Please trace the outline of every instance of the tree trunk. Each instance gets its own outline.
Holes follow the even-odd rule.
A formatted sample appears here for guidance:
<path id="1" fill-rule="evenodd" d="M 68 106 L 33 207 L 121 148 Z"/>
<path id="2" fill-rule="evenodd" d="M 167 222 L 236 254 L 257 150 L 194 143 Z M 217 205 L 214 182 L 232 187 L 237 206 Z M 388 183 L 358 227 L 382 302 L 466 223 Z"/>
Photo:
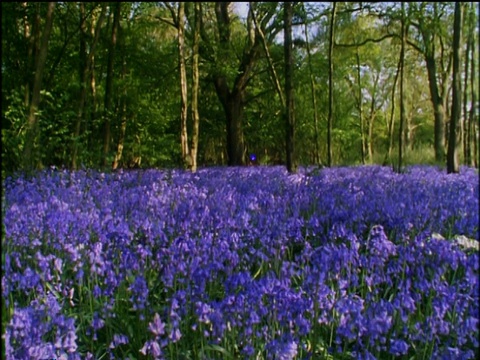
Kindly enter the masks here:
<path id="1" fill-rule="evenodd" d="M 308 34 L 308 25 L 306 20 L 305 22 L 305 38 L 309 71 L 310 84 L 312 100 L 312 105 L 314 112 L 314 143 L 315 147 L 314 158 L 314 163 L 318 165 L 321 164 L 319 152 L 319 147 L 318 140 L 319 142 L 318 125 L 318 116 L 316 95 L 315 86 L 311 56 L 310 44 Z M 303 2 L 301 6 L 304 6 Z"/>
<path id="2" fill-rule="evenodd" d="M 460 67 L 461 55 L 461 40 L 462 18 L 462 6 L 460 2 L 455 2 L 454 21 L 453 44 L 453 86 L 452 90 L 453 94 L 452 103 L 452 109 L 450 121 L 448 146 L 447 155 L 447 173 L 458 173 L 459 171 L 457 148 L 459 132 L 459 124 L 461 116 L 462 93 L 461 84 L 461 71 Z"/>
<path id="3" fill-rule="evenodd" d="M 199 46 L 200 26 L 201 6 L 201 2 L 194 2 L 194 29 L 193 38 L 192 71 L 192 100 L 191 104 L 193 125 L 192 132 L 192 139 L 190 151 L 191 165 L 191 171 L 196 173 L 197 167 L 197 155 L 198 151 L 199 129 L 198 95 L 199 91 Z"/>
<path id="4" fill-rule="evenodd" d="M 294 104 L 293 72 L 293 55 L 292 32 L 293 4 L 290 2 L 284 2 L 284 45 L 285 67 L 285 96 L 286 106 L 285 110 L 286 130 L 286 155 L 287 171 L 290 173 L 296 173 L 297 169 L 295 154 L 295 127 Z"/>
<path id="5" fill-rule="evenodd" d="M 73 137 L 71 166 L 73 170 L 77 169 L 78 144 L 80 132 L 81 123 L 83 116 L 86 98 L 86 84 L 88 73 L 87 63 L 86 40 L 85 11 L 85 2 L 79 2 L 80 20 L 80 36 L 79 59 L 80 66 L 79 69 L 80 91 L 79 102 L 77 114 L 77 118 L 75 124 L 75 128 Z"/>
<path id="6" fill-rule="evenodd" d="M 23 20 L 25 42 L 27 43 L 26 60 L 27 58 L 24 85 L 25 86 L 24 93 L 24 102 L 25 108 L 30 108 L 31 96 L 33 87 L 35 59 L 38 52 L 39 44 L 40 26 L 39 3 L 33 4 L 35 7 L 35 14 L 32 22 L 29 21 L 28 14 L 30 10 L 28 8 L 29 2 L 23 2 L 22 5 L 24 13 Z"/>
<path id="7" fill-rule="evenodd" d="M 41 94 L 43 74 L 47 57 L 48 45 L 49 40 L 53 25 L 53 14 L 56 2 L 49 2 L 48 4 L 44 27 L 41 39 L 39 52 L 35 62 L 35 71 L 32 95 L 30 103 L 24 152 L 24 169 L 28 171 L 32 170 L 36 167 L 41 164 L 40 154 L 38 152 L 39 131 L 37 114 L 41 98 Z"/>
<path id="8" fill-rule="evenodd" d="M 245 164 L 245 150 L 242 124 L 244 108 L 244 95 L 242 91 L 237 90 L 231 93 L 224 77 L 218 77 L 215 81 L 215 85 L 216 91 L 225 112 L 227 127 L 227 144 L 228 166 L 237 166 Z"/>
<path id="9" fill-rule="evenodd" d="M 465 128 L 465 162 L 467 166 L 476 165 L 476 136 L 474 136 L 475 132 L 475 108 L 477 103 L 476 94 L 476 81 L 478 74 L 476 71 L 476 44 L 475 40 L 476 16 L 475 12 L 476 8 L 476 3 L 470 3 L 470 7 L 468 13 L 468 46 L 470 50 L 470 65 L 469 69 L 470 73 L 466 78 L 465 82 L 469 83 L 470 91 L 470 109 L 465 111 Z M 473 156 L 472 153 L 472 144 L 474 148 Z M 465 100 L 467 95 L 467 91 L 465 91 Z M 467 57 L 465 62 L 468 62 Z M 468 51 L 466 56 L 468 57 Z"/>
<path id="10" fill-rule="evenodd" d="M 466 49 L 465 54 L 463 90 L 463 115 L 461 119 L 461 136 L 463 155 L 463 163 L 468 166 L 470 163 L 470 158 L 468 152 L 468 130 L 468 113 L 469 115 L 468 106 L 468 96 L 469 78 L 470 74 L 469 72 L 471 47 L 469 25 L 469 4 L 467 4 L 465 9 L 464 22 L 463 26 L 466 28 L 467 33 L 465 37 Z"/>
<path id="11" fill-rule="evenodd" d="M 125 138 L 127 122 L 127 105 L 126 107 L 127 102 L 126 95 L 127 97 L 126 87 L 124 93 L 122 100 L 122 109 L 121 116 L 120 131 L 116 154 L 113 163 L 112 168 L 113 170 L 117 169 L 119 165 L 123 155 L 123 153 Z M 125 68 L 125 62 L 123 67 Z M 125 70 L 123 76 L 125 76 Z"/>
<path id="12" fill-rule="evenodd" d="M 117 149 L 113 164 L 112 166 L 113 170 L 117 169 L 119 165 L 123 155 L 124 144 L 127 124 L 127 86 L 126 82 L 127 70 L 126 56 L 125 51 L 122 51 L 123 62 L 122 67 L 122 76 L 121 76 L 123 87 L 123 95 L 121 100 L 121 104 L 122 112 L 121 110 L 120 132 L 118 141 L 117 145 Z M 124 45 L 124 39 L 121 35 L 122 44 Z M 121 29 L 119 26 L 119 36 Z"/>
<path id="13" fill-rule="evenodd" d="M 231 91 L 228 85 L 226 76 L 220 66 L 216 73 L 213 76 L 213 80 L 217 94 L 225 113 L 227 137 L 227 145 L 228 165 L 232 166 L 245 165 L 246 159 L 243 129 L 243 113 L 245 90 L 249 76 L 259 56 L 259 48 L 261 45 L 255 37 L 255 43 L 245 50 L 240 64 Z M 229 2 L 218 2 L 214 4 L 218 28 L 220 53 L 227 54 L 231 46 L 230 38 L 231 24 L 228 7 Z"/>
<path id="14" fill-rule="evenodd" d="M 377 88 L 380 77 L 380 73 L 378 73 L 374 81 L 374 85 L 372 90 L 370 106 L 370 110 L 368 120 L 368 127 L 367 132 L 368 130 L 367 150 L 369 163 L 373 163 L 373 134 L 374 122 L 376 115 L 376 108 L 375 108 Z"/>
<path id="15" fill-rule="evenodd" d="M 405 12 L 405 4 L 406 3 L 402 2 L 402 8 L 401 31 L 401 41 L 400 64 L 400 115 L 399 134 L 398 141 L 399 139 L 398 148 L 398 167 L 397 171 L 400 172 L 402 171 L 403 151 L 403 130 L 405 119 L 405 112 L 404 89 L 404 80 L 405 56 L 406 34 L 407 31 L 405 21 L 406 23 Z"/>
<path id="16" fill-rule="evenodd" d="M 366 163 L 365 155 L 366 153 L 366 145 L 364 125 L 363 106 L 362 86 L 361 83 L 361 72 L 359 51 L 357 45 L 356 50 L 356 75 L 357 81 L 358 87 L 357 85 L 358 92 L 356 96 L 355 96 L 359 113 L 360 130 L 361 140 L 361 159 L 362 165 Z"/>
<path id="17" fill-rule="evenodd" d="M 470 31 L 471 51 L 470 83 L 471 93 L 471 101 L 469 114 L 467 135 L 468 139 L 468 152 L 470 155 L 470 164 L 478 168 L 479 160 L 478 143 L 479 139 L 478 134 L 478 114 L 476 114 L 476 109 L 478 105 L 477 100 L 477 94 L 476 87 L 479 71 L 480 73 L 480 61 L 478 64 L 479 68 L 476 67 L 476 53 L 477 47 L 475 46 L 476 42 L 476 33 L 474 29 L 476 23 L 475 8 L 478 4 L 472 3 Z M 473 154 L 472 151 L 472 145 L 473 147 Z"/>
<path id="18" fill-rule="evenodd" d="M 185 2 L 178 2 L 177 23 L 178 47 L 179 56 L 178 54 L 180 80 L 180 90 L 181 95 L 180 100 L 180 136 L 182 160 L 184 168 L 187 168 L 191 166 L 190 152 L 189 150 L 187 126 L 188 107 L 187 81 L 185 55 L 185 37 L 184 33 L 185 29 Z"/>
<path id="19" fill-rule="evenodd" d="M 112 30 L 108 53 L 107 72 L 104 105 L 104 140 L 102 162 L 103 167 L 107 167 L 107 159 L 110 151 L 111 139 L 111 121 L 113 110 L 114 110 L 112 105 L 113 93 L 114 63 L 118 36 L 118 32 L 121 10 L 121 2 L 117 2 L 114 9 Z"/>
<path id="20" fill-rule="evenodd" d="M 328 60 L 329 66 L 329 98 L 328 113 L 327 136 L 327 164 L 330 168 L 332 165 L 332 133 L 333 111 L 333 73 L 333 57 L 334 35 L 334 31 L 336 8 L 336 2 L 332 2 L 333 5 L 330 23 L 329 48 Z"/>
<path id="21" fill-rule="evenodd" d="M 432 55 L 426 54 L 425 57 L 427 67 L 427 71 L 429 83 L 429 86 L 434 113 L 434 137 L 435 161 L 443 163 L 445 155 L 444 140 L 445 135 L 444 108 L 443 102 L 439 92 L 437 81 L 437 75 L 435 59 Z"/>
<path id="22" fill-rule="evenodd" d="M 396 95 L 396 90 L 401 64 L 401 60 L 400 58 L 395 75 L 392 90 L 391 103 L 391 107 L 390 120 L 388 124 L 389 144 L 387 155 L 383 165 L 387 165 L 387 159 L 390 160 L 393 149 L 394 143 L 394 131 L 395 117 L 396 101 L 395 103 Z"/>
<path id="23" fill-rule="evenodd" d="M 93 72 L 93 65 L 95 49 L 99 39 L 100 31 L 105 15 L 107 5 L 103 4 L 101 13 L 93 30 L 93 40 L 90 45 L 90 49 L 87 55 L 86 44 L 85 13 L 84 3 L 80 1 L 80 26 L 81 30 L 80 41 L 80 51 L 79 55 L 80 59 L 80 71 L 79 75 L 80 79 L 80 89 L 77 116 L 75 123 L 74 135 L 73 136 L 71 165 L 72 169 L 77 169 L 77 164 L 79 140 L 81 124 L 84 119 L 85 108 L 87 97 L 87 80 L 90 73 L 90 85 L 93 92 L 93 100 L 95 97 L 95 84 Z"/>

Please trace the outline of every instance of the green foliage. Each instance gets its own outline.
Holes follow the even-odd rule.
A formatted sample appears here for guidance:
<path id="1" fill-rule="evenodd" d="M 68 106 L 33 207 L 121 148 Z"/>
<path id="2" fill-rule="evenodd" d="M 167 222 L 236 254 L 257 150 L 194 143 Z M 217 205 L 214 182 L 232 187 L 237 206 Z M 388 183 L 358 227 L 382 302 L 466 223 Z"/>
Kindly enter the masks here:
<path id="1" fill-rule="evenodd" d="M 121 166 L 126 166 L 133 158 L 140 157 L 144 167 L 173 167 L 181 165 L 180 142 L 180 116 L 177 29 L 171 25 L 173 15 L 164 3 L 124 3 L 122 11 L 113 68 L 112 108 L 108 115 L 111 125 L 111 139 L 108 165 L 113 161 L 121 135 L 122 118 L 126 120 Z M 393 146 L 398 142 L 399 101 L 398 83 L 393 87 L 399 56 L 400 7 L 396 5 L 371 4 L 358 11 L 356 3 L 341 3 L 338 8 L 334 54 L 333 160 L 335 164 L 361 163 L 362 136 L 372 144 L 373 158 L 366 162 L 383 162 L 390 143 L 389 122 L 392 109 L 392 92 L 396 90 L 393 135 Z M 78 166 L 98 167 L 101 162 L 104 143 L 106 74 L 112 23 L 109 5 L 85 84 L 86 96 L 83 112 L 79 114 L 81 89 L 80 72 L 82 64 L 81 41 L 85 41 L 85 52 L 90 50 L 101 7 L 99 3 L 85 3 L 84 35 L 79 29 L 81 13 L 79 3 L 57 3 L 52 34 L 49 43 L 40 107 L 38 114 L 40 159 L 44 166 L 71 167 L 73 145 L 78 147 Z M 45 8 L 35 3 L 2 3 L 2 176 L 21 168 L 29 103 L 32 91 L 34 55 L 38 46 L 29 35 L 34 31 L 35 16 L 43 14 Z M 327 50 L 330 8 L 325 3 L 308 3 L 295 10 L 294 22 L 301 23 L 294 27 L 296 148 L 299 162 L 307 165 L 314 161 L 315 131 L 310 76 L 314 79 L 318 124 L 318 145 L 321 159 L 326 159 L 326 119 L 328 112 L 328 73 Z M 216 74 L 224 74 L 231 89 L 241 69 L 239 65 L 250 50 L 247 14 L 231 17 L 229 46 L 220 46 L 214 3 L 202 3 L 203 25 L 200 43 L 200 87 L 199 102 L 200 124 L 198 165 L 226 164 L 226 114 L 219 101 L 212 80 Z M 410 25 L 405 74 L 407 127 L 410 136 L 407 148 L 429 151 L 433 144 L 433 113 L 423 55 L 434 45 L 444 52 L 436 55 L 442 81 L 448 90 L 449 75 L 446 71 L 451 40 L 452 3 L 411 3 L 407 8 Z M 273 164 L 285 162 L 285 131 L 282 119 L 283 110 L 274 86 L 263 49 L 261 49 L 245 90 L 243 131 L 247 151 L 257 153 L 260 163 Z M 284 63 L 282 30 L 283 12 L 281 3 L 259 2 L 254 5 L 258 18 L 263 24 L 274 66 L 283 87 Z M 192 50 L 194 15 L 192 4 L 186 3 L 186 55 L 189 102 L 191 100 Z M 311 70 L 308 65 L 303 21 L 308 25 L 311 56 Z M 427 157 L 411 155 L 411 161 L 431 162 Z M 357 53 L 361 68 L 360 84 L 357 78 Z M 80 115 L 80 134 L 75 137 L 75 127 Z M 360 109 L 364 120 L 363 135 L 360 129 Z M 189 108 L 188 135 L 192 134 Z M 371 137 L 367 124 L 373 118 Z M 360 90 L 363 102 L 356 102 Z M 376 98 L 372 109 L 371 96 Z"/>
<path id="2" fill-rule="evenodd" d="M 1 124 L 2 130 L 2 178 L 19 168 L 21 161 L 24 143 L 25 129 L 25 120 L 27 117 L 27 110 L 25 107 L 21 92 L 22 89 L 12 91 L 12 93 L 6 97 L 5 108 L 3 112 Z"/>

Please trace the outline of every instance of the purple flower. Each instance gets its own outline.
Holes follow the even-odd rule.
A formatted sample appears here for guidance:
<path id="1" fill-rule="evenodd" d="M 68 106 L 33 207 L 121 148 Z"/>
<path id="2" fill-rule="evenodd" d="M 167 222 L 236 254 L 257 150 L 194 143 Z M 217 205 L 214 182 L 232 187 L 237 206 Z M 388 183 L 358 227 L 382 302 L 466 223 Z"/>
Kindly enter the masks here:
<path id="1" fill-rule="evenodd" d="M 72 353 L 76 351 L 78 346 L 77 345 L 76 341 L 77 337 L 75 333 L 75 331 L 70 330 L 65 337 L 63 344 L 63 348 L 68 351 L 66 352 Z"/>
<path id="2" fill-rule="evenodd" d="M 390 347 L 389 352 L 394 355 L 397 356 L 404 355 L 408 352 L 409 346 L 404 340 L 399 340 L 391 339 L 390 342 Z"/>
<path id="3" fill-rule="evenodd" d="M 152 340 L 148 340 L 144 345 L 140 351 L 143 355 L 152 355 L 154 358 L 156 360 L 164 359 L 160 344 L 156 341 Z"/>
<path id="4" fill-rule="evenodd" d="M 291 339 L 285 339 L 273 340 L 266 345 L 267 352 L 267 359 L 290 360 L 294 360 L 298 353 L 298 346 L 296 342 Z"/>
<path id="5" fill-rule="evenodd" d="M 137 275 L 134 280 L 133 284 L 130 285 L 129 289 L 132 293 L 130 300 L 132 302 L 134 310 L 142 310 L 146 308 L 149 290 L 145 278 L 141 275 Z"/>
<path id="6" fill-rule="evenodd" d="M 174 327 L 169 334 L 168 337 L 172 342 L 173 343 L 177 342 L 181 339 L 182 335 L 180 330 L 178 327 Z"/>
<path id="7" fill-rule="evenodd" d="M 152 322 L 150 322 L 148 327 L 151 332 L 156 336 L 160 336 L 164 334 L 165 332 L 165 324 L 162 322 L 158 313 L 155 313 L 154 318 Z"/>
<path id="8" fill-rule="evenodd" d="M 95 312 L 93 318 L 92 322 L 91 324 L 94 330 L 98 330 L 104 327 L 105 325 L 105 321 L 99 316 L 98 312 Z"/>
<path id="9" fill-rule="evenodd" d="M 113 339 L 110 344 L 109 347 L 110 349 L 114 349 L 119 346 L 124 344 L 128 344 L 129 341 L 128 336 L 121 334 L 114 334 Z"/>

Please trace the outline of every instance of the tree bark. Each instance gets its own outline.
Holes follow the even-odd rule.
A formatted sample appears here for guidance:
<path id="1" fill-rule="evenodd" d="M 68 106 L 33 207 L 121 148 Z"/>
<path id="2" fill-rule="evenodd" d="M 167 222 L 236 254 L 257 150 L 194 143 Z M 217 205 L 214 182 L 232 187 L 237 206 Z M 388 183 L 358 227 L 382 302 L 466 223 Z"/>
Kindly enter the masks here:
<path id="1" fill-rule="evenodd" d="M 122 56 L 122 71 L 121 78 L 123 86 L 123 92 L 121 100 L 121 111 L 120 132 L 115 157 L 112 166 L 113 170 L 117 169 L 120 164 L 123 154 L 127 124 L 127 118 L 128 120 L 127 111 L 127 91 L 128 87 L 126 82 L 127 76 L 127 66 L 125 46 L 125 39 L 122 33 L 122 29 L 119 25 L 119 33 L 120 43 L 123 48 L 121 52 Z"/>
<path id="2" fill-rule="evenodd" d="M 293 69 L 294 71 L 293 56 L 292 30 L 293 6 L 291 2 L 284 2 L 284 44 L 285 66 L 285 96 L 286 106 L 285 110 L 286 130 L 286 155 L 287 171 L 290 173 L 297 173 L 297 167 L 295 153 L 295 127 L 294 104 Z"/>
<path id="3" fill-rule="evenodd" d="M 218 70 L 213 75 L 213 80 L 216 91 L 225 113 L 226 120 L 228 165 L 232 166 L 245 165 L 246 161 L 243 128 L 243 120 L 245 91 L 250 74 L 258 58 L 260 44 L 256 36 L 255 43 L 245 50 L 240 64 L 231 90 L 229 88 L 226 75 L 220 65 Z M 231 25 L 228 8 L 229 2 L 219 2 L 215 4 L 215 10 L 218 28 L 220 53 L 226 54 L 231 45 L 230 40 Z"/>
<path id="4" fill-rule="evenodd" d="M 101 12 L 93 31 L 93 39 L 88 54 L 86 52 L 86 44 L 85 40 L 87 36 L 85 26 L 84 2 L 80 2 L 80 25 L 81 29 L 80 46 L 80 89 L 77 116 L 75 123 L 74 135 L 73 136 L 71 165 L 72 169 L 77 169 L 77 164 L 79 140 L 82 120 L 84 120 L 85 107 L 87 98 L 87 80 L 90 73 L 90 84 L 93 97 L 93 101 L 95 101 L 95 81 L 93 65 L 95 50 L 97 44 L 99 40 L 100 30 L 104 20 L 106 9 L 106 4 L 103 4 Z"/>
<path id="5" fill-rule="evenodd" d="M 434 139 L 435 157 L 436 161 L 440 162 L 444 161 L 445 154 L 444 143 L 445 132 L 444 113 L 444 107 L 442 99 L 439 94 L 439 91 L 437 81 L 437 74 L 435 60 L 432 56 L 427 56 L 426 54 L 425 61 L 426 59 L 428 77 L 429 81 L 429 85 L 431 97 L 434 113 Z"/>
<path id="6" fill-rule="evenodd" d="M 120 21 L 121 7 L 122 2 L 117 2 L 114 9 L 112 30 L 108 53 L 107 72 L 104 105 L 104 138 L 102 162 L 103 167 L 107 167 L 107 159 L 110 151 L 111 139 L 111 122 L 112 114 L 114 110 L 112 105 L 113 93 L 114 64 L 118 35 L 118 30 Z"/>
<path id="7" fill-rule="evenodd" d="M 468 113 L 469 115 L 468 106 L 468 95 L 469 79 L 470 75 L 469 70 L 470 62 L 471 44 L 470 40 L 469 11 L 469 4 L 467 4 L 465 10 L 465 14 L 463 18 L 464 23 L 462 25 L 466 30 L 465 41 L 466 49 L 464 59 L 465 59 L 464 66 L 463 96 L 463 115 L 461 121 L 461 136 L 463 155 L 463 163 L 468 166 L 470 163 L 470 157 L 468 153 L 468 130 Z"/>
<path id="8" fill-rule="evenodd" d="M 475 8 L 478 4 L 472 3 L 472 7 L 470 15 L 471 17 L 471 30 L 470 34 L 471 48 L 470 86 L 471 90 L 471 101 L 469 114 L 467 134 L 468 139 L 468 152 L 470 155 L 470 164 L 478 168 L 479 162 L 479 148 L 478 143 L 479 139 L 478 134 L 478 114 L 476 114 L 476 107 L 478 107 L 476 86 L 479 72 L 480 72 L 480 62 L 478 63 L 479 67 L 477 69 L 476 60 L 476 53 L 477 47 L 475 46 L 476 42 L 476 33 L 474 29 L 476 23 Z"/>
<path id="9" fill-rule="evenodd" d="M 40 3 L 34 4 L 35 8 L 35 14 L 32 22 L 29 21 L 29 15 L 28 2 L 23 2 L 22 5 L 24 13 L 23 20 L 23 26 L 25 42 L 27 43 L 26 60 L 27 58 L 24 85 L 25 86 L 24 93 L 24 102 L 25 108 L 30 108 L 31 97 L 33 86 L 35 72 L 34 68 L 35 64 L 35 59 L 38 52 L 39 44 L 39 37 L 40 33 L 39 29 L 40 23 L 39 9 Z"/>
<path id="10" fill-rule="evenodd" d="M 333 102 L 334 98 L 333 89 L 333 58 L 334 36 L 334 30 L 336 10 L 336 2 L 332 2 L 333 6 L 332 11 L 330 22 L 329 48 L 328 60 L 329 66 L 329 98 L 328 113 L 327 136 L 327 163 L 330 168 L 332 165 L 332 133 L 333 111 Z"/>
<path id="11" fill-rule="evenodd" d="M 120 126 L 120 130 L 119 139 L 117 145 L 117 149 L 113 163 L 112 168 L 113 170 L 117 169 L 119 165 L 123 155 L 124 144 L 127 124 L 127 88 L 124 84 L 124 90 L 121 103 L 122 103 L 121 119 Z M 125 58 L 123 62 L 122 76 L 122 80 L 125 80 L 126 76 L 126 63 Z"/>
<path id="12" fill-rule="evenodd" d="M 377 73 L 376 77 L 374 80 L 374 85 L 372 90 L 370 106 L 370 110 L 368 120 L 368 126 L 367 130 L 368 134 L 367 147 L 368 159 L 369 163 L 373 163 L 373 128 L 374 122 L 376 115 L 376 107 L 375 105 L 376 101 L 377 89 L 378 83 L 380 79 L 380 73 Z"/>
<path id="13" fill-rule="evenodd" d="M 242 122 L 243 122 L 243 115 L 244 87 L 237 85 L 231 92 L 228 86 L 225 74 L 217 73 L 215 76 L 214 83 L 217 94 L 224 109 L 226 118 L 227 144 L 228 166 L 245 165 L 245 151 Z M 219 44 L 225 53 L 229 47 L 230 35 L 230 21 L 228 11 L 229 2 L 217 2 L 215 6 L 219 35 Z M 239 72 L 237 79 L 242 82 L 246 82 L 246 73 Z"/>
<path id="14" fill-rule="evenodd" d="M 198 141 L 199 139 L 199 124 L 200 120 L 199 117 L 198 104 L 199 82 L 199 47 L 201 6 L 201 2 L 194 2 L 194 29 L 193 38 L 192 71 L 192 100 L 191 104 L 193 125 L 192 130 L 192 140 L 190 149 L 191 165 L 191 171 L 196 173 L 197 167 Z"/>
<path id="15" fill-rule="evenodd" d="M 180 134 L 181 150 L 183 165 L 186 169 L 191 166 L 190 152 L 189 150 L 187 126 L 188 108 L 187 79 L 186 71 L 185 52 L 185 2 L 178 2 L 177 22 L 178 48 L 179 55 L 178 55 L 180 79 L 180 91 L 181 95 L 180 100 Z"/>
<path id="16" fill-rule="evenodd" d="M 465 132 L 464 136 L 465 140 L 465 164 L 468 166 L 476 166 L 477 162 L 476 150 L 475 121 L 475 108 L 477 103 L 476 84 L 477 84 L 476 80 L 478 75 L 476 67 L 476 45 L 475 40 L 476 16 L 475 12 L 476 8 L 476 3 L 470 3 L 468 14 L 467 21 L 468 34 L 467 39 L 468 44 L 466 58 L 466 63 L 470 62 L 469 72 L 468 76 L 465 77 L 465 83 L 469 85 L 470 91 L 470 108 L 465 110 Z M 467 100 L 467 91 L 464 92 L 465 100 Z M 472 155 L 472 147 L 474 148 Z M 470 61 L 468 59 L 470 56 Z"/>
<path id="17" fill-rule="evenodd" d="M 360 125 L 361 143 L 361 158 L 362 164 L 366 163 L 365 155 L 366 153 L 366 145 L 364 125 L 363 106 L 363 100 L 362 91 L 361 78 L 360 55 L 359 57 L 358 45 L 356 48 L 356 73 L 358 86 L 357 103 L 359 114 Z"/>
<path id="18" fill-rule="evenodd" d="M 41 41 L 38 56 L 35 62 L 35 73 L 34 77 L 32 95 L 30 103 L 29 112 L 27 123 L 27 128 L 24 152 L 24 169 L 30 171 L 41 164 L 41 160 L 37 151 L 39 133 L 38 118 L 37 114 L 41 99 L 41 94 L 43 75 L 44 70 L 47 57 L 48 48 L 48 44 L 53 25 L 53 15 L 56 2 L 49 2 L 47 6 L 47 10 L 43 32 L 41 37 Z"/>
<path id="19" fill-rule="evenodd" d="M 418 16 L 418 24 L 412 23 L 417 29 L 421 35 L 423 44 L 419 46 L 410 41 L 408 43 L 414 47 L 418 52 L 422 54 L 425 60 L 429 85 L 430 97 L 434 113 L 434 142 L 435 160 L 439 163 L 444 163 L 445 157 L 445 118 L 447 80 L 447 76 L 449 71 L 450 60 L 446 70 L 443 66 L 442 67 L 440 76 L 437 71 L 436 52 L 436 43 L 440 42 L 442 52 L 444 48 L 441 35 L 438 30 L 439 16 L 437 2 L 432 3 L 434 13 L 433 18 L 427 23 L 423 14 L 425 8 L 429 3 L 421 2 L 419 8 L 414 7 L 419 3 L 412 3 L 412 9 L 414 9 L 414 13 L 409 13 L 409 18 L 416 13 L 422 14 Z M 442 93 L 440 93 L 439 78 L 442 80 Z M 440 57 L 442 65 L 444 62 L 442 53 Z"/>
<path id="20" fill-rule="evenodd" d="M 388 159 L 390 160 L 393 149 L 394 143 L 394 129 L 395 123 L 396 95 L 396 91 L 399 74 L 400 72 L 401 60 L 400 58 L 398 63 L 397 70 L 395 74 L 393 86 L 392 88 L 391 105 L 390 119 L 388 125 L 389 141 L 389 145 L 387 154 L 387 158 L 385 159 L 384 164 L 386 165 Z"/>
<path id="21" fill-rule="evenodd" d="M 401 31 L 401 41 L 400 64 L 400 122 L 399 126 L 398 149 L 398 167 L 397 172 L 401 173 L 403 164 L 403 129 L 405 121 L 405 115 L 404 85 L 405 52 L 407 29 L 406 25 L 405 8 L 405 4 L 406 3 L 402 2 L 402 8 Z"/>
<path id="22" fill-rule="evenodd" d="M 244 110 L 244 94 L 242 89 L 236 89 L 231 93 L 229 89 L 225 77 L 217 77 L 214 84 L 216 89 L 216 91 L 226 115 L 227 145 L 228 165 L 231 166 L 245 165 L 245 151 L 243 129 L 242 123 Z"/>
<path id="23" fill-rule="evenodd" d="M 453 86 L 452 90 L 453 94 L 452 103 L 452 109 L 449 127 L 449 137 L 447 153 L 447 173 L 459 173 L 458 154 L 458 148 L 457 148 L 459 132 L 459 123 L 461 116 L 462 93 L 461 84 L 461 71 L 460 67 L 461 55 L 461 47 L 462 11 L 462 5 L 459 1 L 455 3 L 454 20 L 453 45 Z"/>
<path id="24" fill-rule="evenodd" d="M 308 24 L 305 20 L 305 38 L 309 71 L 310 84 L 312 100 L 312 105 L 314 112 L 314 146 L 315 144 L 314 163 L 320 166 L 321 162 L 319 152 L 319 148 L 318 119 L 317 100 L 316 98 L 315 83 L 314 79 L 312 62 L 311 57 L 311 53 L 308 32 Z M 303 2 L 301 6 L 304 6 Z"/>

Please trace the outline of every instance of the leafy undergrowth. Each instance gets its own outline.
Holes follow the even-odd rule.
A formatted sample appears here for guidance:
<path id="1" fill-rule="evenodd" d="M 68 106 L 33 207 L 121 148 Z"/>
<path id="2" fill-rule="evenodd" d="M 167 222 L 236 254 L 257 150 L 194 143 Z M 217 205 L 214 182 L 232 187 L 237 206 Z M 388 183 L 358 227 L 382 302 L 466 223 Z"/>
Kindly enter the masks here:
<path id="1" fill-rule="evenodd" d="M 31 178 L 19 176 L 4 181 L 2 252 L 2 329 L 7 359 L 239 359 L 472 359 L 478 357 L 479 255 L 477 248 L 465 248 L 453 239 L 459 235 L 478 242 L 479 177 L 474 169 L 462 168 L 459 175 L 448 175 L 439 168 L 416 166 L 399 175 L 382 166 L 323 169 L 303 168 L 295 175 L 288 175 L 282 167 L 215 168 L 203 169 L 194 174 L 178 170 L 142 170 L 105 174 L 92 171 L 44 171 Z"/>

